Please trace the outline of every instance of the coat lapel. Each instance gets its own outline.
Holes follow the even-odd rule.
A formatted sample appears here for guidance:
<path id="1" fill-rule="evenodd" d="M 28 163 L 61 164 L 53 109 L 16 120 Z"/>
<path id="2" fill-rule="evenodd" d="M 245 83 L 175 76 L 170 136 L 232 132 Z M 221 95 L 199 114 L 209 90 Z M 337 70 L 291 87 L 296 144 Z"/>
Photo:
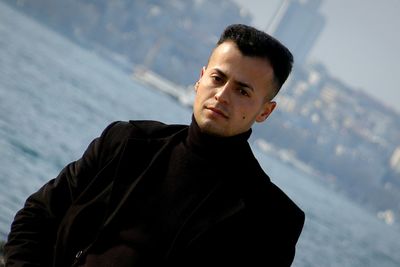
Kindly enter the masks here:
<path id="1" fill-rule="evenodd" d="M 167 138 L 159 138 L 153 139 L 147 138 L 143 139 L 139 138 L 132 138 L 127 141 L 118 164 L 110 199 L 109 210 L 104 226 L 107 226 L 113 219 L 138 185 L 147 177 L 151 179 L 156 176 L 155 171 L 159 172 L 161 168 L 165 168 L 165 160 L 171 150 L 171 147 L 182 139 L 178 138 L 187 131 L 183 130 Z"/>

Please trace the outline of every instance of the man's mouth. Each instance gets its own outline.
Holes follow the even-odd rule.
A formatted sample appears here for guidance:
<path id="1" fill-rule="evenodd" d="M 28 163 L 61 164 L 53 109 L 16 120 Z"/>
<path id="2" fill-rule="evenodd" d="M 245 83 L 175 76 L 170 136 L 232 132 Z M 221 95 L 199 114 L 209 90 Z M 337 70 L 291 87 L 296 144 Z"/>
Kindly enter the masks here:
<path id="1" fill-rule="evenodd" d="M 208 110 L 210 110 L 215 113 L 225 118 L 226 119 L 228 119 L 228 115 L 223 111 L 215 107 L 207 107 Z"/>

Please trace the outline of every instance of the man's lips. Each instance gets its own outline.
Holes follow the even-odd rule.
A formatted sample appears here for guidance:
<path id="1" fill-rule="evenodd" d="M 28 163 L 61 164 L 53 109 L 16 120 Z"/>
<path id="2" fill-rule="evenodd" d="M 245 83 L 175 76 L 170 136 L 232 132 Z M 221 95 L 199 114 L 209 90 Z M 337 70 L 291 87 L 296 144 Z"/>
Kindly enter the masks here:
<path id="1" fill-rule="evenodd" d="M 213 111 L 213 112 L 218 114 L 227 119 L 228 119 L 228 115 L 223 111 L 215 107 L 207 107 L 207 109 Z"/>

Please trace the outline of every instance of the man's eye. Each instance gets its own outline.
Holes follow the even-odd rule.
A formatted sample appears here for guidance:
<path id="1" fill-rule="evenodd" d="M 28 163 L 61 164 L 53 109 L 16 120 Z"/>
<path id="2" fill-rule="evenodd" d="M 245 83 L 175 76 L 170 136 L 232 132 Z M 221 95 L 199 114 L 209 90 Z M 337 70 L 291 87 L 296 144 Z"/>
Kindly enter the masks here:
<path id="1" fill-rule="evenodd" d="M 238 90 L 241 95 L 245 96 L 249 96 L 248 92 L 244 89 L 240 88 Z"/>
<path id="2" fill-rule="evenodd" d="M 221 82 L 222 80 L 222 78 L 218 76 L 214 75 L 215 76 L 211 76 L 212 80 L 216 82 Z"/>

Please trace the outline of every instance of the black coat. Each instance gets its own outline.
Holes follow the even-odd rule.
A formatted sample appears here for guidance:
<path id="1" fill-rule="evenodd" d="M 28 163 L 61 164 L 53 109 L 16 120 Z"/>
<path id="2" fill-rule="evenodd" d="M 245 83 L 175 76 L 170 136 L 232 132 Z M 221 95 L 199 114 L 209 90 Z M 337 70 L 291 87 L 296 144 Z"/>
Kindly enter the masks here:
<path id="1" fill-rule="evenodd" d="M 66 166 L 59 175 L 28 198 L 23 209 L 18 212 L 13 223 L 5 248 L 5 258 L 8 266 L 71 266 L 81 258 L 115 219 L 129 197 L 143 180 L 152 178 L 160 168 L 171 147 L 187 135 L 187 126 L 179 125 L 168 125 L 151 121 L 133 121 L 129 122 L 116 122 L 107 127 L 101 136 L 91 143 L 81 159 Z M 233 265 L 252 266 L 291 266 L 295 253 L 295 246 L 304 224 L 304 214 L 278 187 L 273 184 L 261 168 L 248 146 L 248 156 L 239 163 L 245 167 L 235 168 L 235 163 L 227 174 L 230 178 L 224 180 L 208 192 L 187 217 L 158 266 L 229 266 Z"/>

